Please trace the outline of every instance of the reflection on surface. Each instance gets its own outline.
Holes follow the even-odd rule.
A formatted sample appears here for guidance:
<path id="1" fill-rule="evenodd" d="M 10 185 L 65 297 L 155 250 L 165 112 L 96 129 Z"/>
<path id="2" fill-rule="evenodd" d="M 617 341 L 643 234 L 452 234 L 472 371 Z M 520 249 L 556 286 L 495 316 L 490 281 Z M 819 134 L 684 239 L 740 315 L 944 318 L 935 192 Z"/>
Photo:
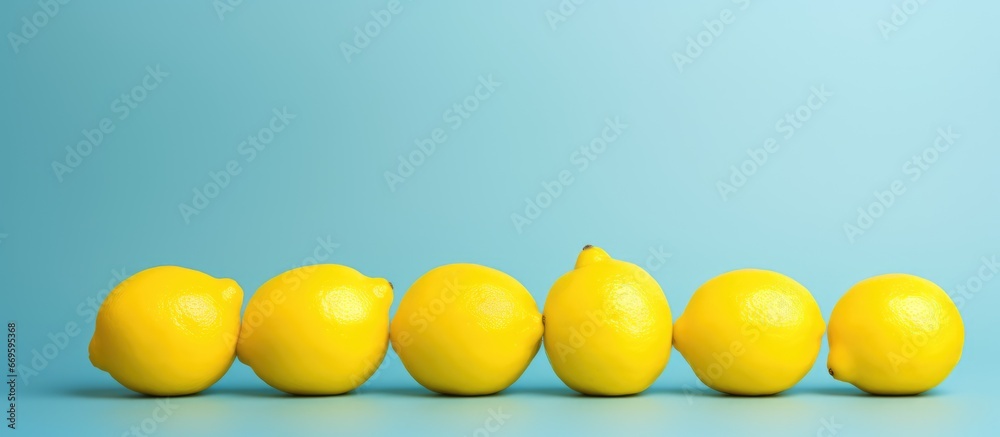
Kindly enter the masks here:
<path id="1" fill-rule="evenodd" d="M 375 387 L 359 393 L 326 397 L 295 397 L 261 386 L 249 388 L 214 388 L 202 394 L 170 399 L 171 413 L 155 426 L 166 434 L 182 433 L 211 434 L 246 433 L 343 433 L 356 435 L 376 432 L 445 435 L 521 435 L 529 433 L 557 433 L 584 432 L 600 434 L 645 435 L 677 431 L 782 435 L 830 435 L 822 429 L 851 434 L 892 433 L 944 433 L 960 427 L 983 407 L 967 398 L 941 393 L 912 397 L 873 397 L 848 387 L 816 390 L 803 388 L 778 396 L 748 398 L 724 395 L 705 389 L 652 389 L 641 395 L 615 398 L 584 397 L 564 387 L 534 388 L 515 388 L 494 396 L 454 397 L 437 395 L 418 387 Z M 118 435 L 133 426 L 152 423 L 161 401 L 107 388 L 78 388 L 45 395 L 46 406 L 74 411 L 74 428 L 105 430 Z M 44 429 L 65 427 L 69 424 L 50 423 Z"/>

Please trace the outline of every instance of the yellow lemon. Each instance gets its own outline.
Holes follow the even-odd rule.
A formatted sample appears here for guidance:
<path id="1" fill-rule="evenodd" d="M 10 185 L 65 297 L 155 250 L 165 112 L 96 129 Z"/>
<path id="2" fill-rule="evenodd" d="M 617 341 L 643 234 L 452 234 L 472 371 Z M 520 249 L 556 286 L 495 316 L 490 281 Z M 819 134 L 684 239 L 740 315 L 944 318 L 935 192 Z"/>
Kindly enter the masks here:
<path id="1" fill-rule="evenodd" d="M 725 273 L 710 280 L 697 289 L 685 310 L 675 324 L 673 343 L 690 365 L 699 379 L 709 387 L 725 393 L 750 396 L 775 394 L 792 387 L 808 373 L 817 357 L 825 327 L 820 309 L 809 291 L 793 279 L 772 271 L 745 269 Z"/>
<path id="2" fill-rule="evenodd" d="M 836 304 L 830 319 L 828 337 L 830 349 L 828 361 L 829 372 L 837 380 L 848 382 L 869 393 L 888 395 L 905 395 L 922 393 L 936 386 L 945 379 L 961 358 L 964 340 L 964 328 L 960 313 L 945 291 L 932 282 L 919 277 L 903 274 L 890 274 L 870 278 L 855 285 Z"/>
<path id="3" fill-rule="evenodd" d="M 349 267 L 331 264 L 302 266 L 281 274 L 264 283 L 250 299 L 243 319 L 237 352 L 240 361 L 249 366 L 268 385 L 285 392 L 304 395 L 329 395 L 349 392 L 364 383 L 379 367 L 388 348 L 388 310 L 393 299 L 392 286 L 386 279 L 368 277 Z"/>
<path id="4" fill-rule="evenodd" d="M 644 270 L 634 264 L 613 259 L 602 249 L 587 245 L 579 255 L 574 269 L 558 279 L 549 292 L 544 307 L 545 351 L 556 374 L 567 386 L 583 394 L 609 396 L 635 394 L 645 390 L 656 380 L 668 363 L 671 347 L 672 318 L 666 297 L 657 282 Z"/>
<path id="5" fill-rule="evenodd" d="M 515 278 L 497 270 L 476 264 L 452 264 L 435 268 L 418 279 L 403 297 L 390 329 L 392 345 L 408 372 L 425 388 L 439 393 L 458 395 L 484 395 L 498 392 L 510 386 L 524 371 L 539 349 L 543 330 L 541 316 L 531 295 Z"/>
<path id="6" fill-rule="evenodd" d="M 239 313 L 244 292 L 232 279 L 217 279 L 201 272 L 176 266 L 160 266 L 141 271 L 119 284 L 102 303 L 97 315 L 95 332 L 89 346 L 89 357 L 94 366 L 107 372 L 122 385 L 137 392 L 158 396 L 172 396 L 196 393 L 209 387 L 224 375 L 233 362 L 239 325 Z"/>

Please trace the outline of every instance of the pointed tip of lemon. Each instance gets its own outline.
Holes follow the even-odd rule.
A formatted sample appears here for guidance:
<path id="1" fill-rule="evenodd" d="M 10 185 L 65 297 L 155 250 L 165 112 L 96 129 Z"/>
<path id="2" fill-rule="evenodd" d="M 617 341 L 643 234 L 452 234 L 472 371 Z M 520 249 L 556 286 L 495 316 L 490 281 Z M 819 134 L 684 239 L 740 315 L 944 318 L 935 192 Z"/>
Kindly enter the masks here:
<path id="1" fill-rule="evenodd" d="M 843 356 L 841 351 L 833 350 L 828 358 L 827 363 L 827 370 L 831 377 L 832 377 L 836 380 L 844 382 L 852 382 L 851 374 L 849 375 L 850 368 L 849 363 L 845 356 Z"/>
<path id="2" fill-rule="evenodd" d="M 835 380 L 854 384 L 851 379 L 844 376 L 846 376 L 843 372 L 835 369 L 836 366 L 828 365 L 827 370 L 830 376 Z"/>
<path id="3" fill-rule="evenodd" d="M 243 291 L 239 284 L 235 280 L 228 278 L 219 279 L 222 289 L 222 298 L 228 302 L 236 300 L 242 303 L 243 297 Z"/>
<path id="4" fill-rule="evenodd" d="M 385 300 L 391 302 L 393 298 L 394 285 L 386 279 L 382 278 L 374 278 L 375 284 L 373 292 L 377 298 Z"/>
<path id="5" fill-rule="evenodd" d="M 598 262 L 611 259 L 611 256 L 601 248 L 589 244 L 583 247 L 583 248 L 578 256 L 575 266 L 576 269 Z"/>

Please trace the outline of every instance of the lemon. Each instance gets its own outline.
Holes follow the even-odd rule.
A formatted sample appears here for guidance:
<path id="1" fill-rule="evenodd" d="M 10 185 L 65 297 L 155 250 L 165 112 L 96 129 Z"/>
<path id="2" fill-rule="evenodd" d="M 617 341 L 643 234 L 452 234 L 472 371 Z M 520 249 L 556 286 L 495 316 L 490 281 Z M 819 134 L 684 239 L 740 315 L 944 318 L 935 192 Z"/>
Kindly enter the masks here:
<path id="1" fill-rule="evenodd" d="M 349 267 L 331 264 L 320 264 L 296 268 L 270 279 L 259 288 L 250 299 L 242 323 L 237 351 L 239 360 L 252 368 L 256 375 L 269 385 L 286 393 L 306 395 L 329 395 L 349 392 L 364 383 L 379 367 L 388 348 L 388 310 L 393 299 L 392 286 L 386 279 L 368 277 Z"/>
<path id="2" fill-rule="evenodd" d="M 425 388 L 439 393 L 457 395 L 482 395 L 496 393 L 510 386 L 524 371 L 539 349 L 543 330 L 541 315 L 532 296 L 515 278 L 497 270 L 476 264 L 450 264 L 433 269 L 418 279 L 404 295 L 390 328 L 392 345 L 407 371 Z"/>
<path id="3" fill-rule="evenodd" d="M 808 373 L 817 357 L 825 327 L 820 309 L 809 291 L 791 278 L 772 271 L 745 269 L 725 273 L 710 280 L 697 289 L 674 328 L 674 345 L 690 365 L 699 379 L 710 388 L 726 393 L 738 395 L 766 395 L 778 393 L 792 387 Z"/>
<path id="4" fill-rule="evenodd" d="M 851 383 L 862 390 L 873 394 L 894 395 L 918 394 L 931 389 L 943 381 L 957 364 L 961 356 L 964 340 L 964 328 L 960 313 L 945 291 L 932 282 L 919 277 L 903 274 L 890 274 L 870 278 L 855 285 L 836 304 L 829 323 L 828 338 L 830 349 L 828 360 L 829 372 L 835 379 Z"/>
<path id="5" fill-rule="evenodd" d="M 574 269 L 560 277 L 549 291 L 544 308 L 545 335 L 544 340 L 546 354 L 557 376 L 570 388 L 586 395 L 617 396 L 642 392 L 654 382 L 667 365 L 671 350 L 672 318 L 668 303 L 660 286 L 646 271 L 634 264 L 613 259 L 601 248 L 588 245 L 579 254 Z"/>
<path id="6" fill-rule="evenodd" d="M 243 296 L 242 289 L 232 279 L 217 279 L 198 271 L 174 266 L 160 266 L 141 271 L 116 286 L 102 304 L 97 314 L 95 331 L 89 346 L 89 357 L 94 366 L 107 372 L 122 385 L 137 392 L 158 396 L 172 396 L 196 393 L 209 387 L 224 375 L 233 362 L 239 325 L 239 313 Z"/>

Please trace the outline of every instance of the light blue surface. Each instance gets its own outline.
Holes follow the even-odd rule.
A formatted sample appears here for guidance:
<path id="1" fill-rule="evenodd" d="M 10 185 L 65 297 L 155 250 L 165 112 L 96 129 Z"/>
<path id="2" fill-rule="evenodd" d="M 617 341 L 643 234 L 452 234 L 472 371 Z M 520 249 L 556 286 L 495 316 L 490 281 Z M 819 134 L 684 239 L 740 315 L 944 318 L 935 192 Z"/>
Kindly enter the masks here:
<path id="1" fill-rule="evenodd" d="M 676 319 L 699 284 L 717 274 L 743 266 L 779 270 L 809 287 L 827 317 L 841 294 L 860 279 L 887 272 L 919 273 L 953 292 L 976 276 L 984 258 L 1000 255 L 997 165 L 1000 161 L 998 3 L 985 1 L 908 3 L 901 1 L 848 2 L 583 2 L 562 21 L 549 21 L 561 2 L 401 2 L 385 28 L 347 62 L 342 47 L 389 2 L 244 2 L 221 15 L 211 2 L 68 2 L 26 42 L 0 48 L 3 151 L 0 165 L 0 274 L 3 279 L 2 319 L 18 321 L 19 361 L 25 367 L 55 339 L 64 344 L 35 376 L 19 381 L 18 424 L 21 434 L 119 435 L 144 422 L 161 435 L 342 432 L 447 435 L 488 435 L 721 433 L 810 435 L 943 434 L 987 433 L 996 396 L 998 279 L 961 298 L 967 333 L 964 357 L 947 382 L 927 395 L 911 398 L 870 398 L 826 375 L 826 345 L 813 370 L 793 391 L 779 397 L 748 399 L 718 396 L 704 389 L 676 351 L 662 378 L 643 396 L 617 399 L 582 399 L 561 385 L 541 352 L 523 377 L 501 396 L 461 399 L 432 396 L 415 384 L 392 353 L 378 374 L 356 394 L 331 398 L 289 398 L 269 389 L 240 363 L 203 395 L 170 400 L 173 411 L 162 423 L 152 422 L 157 400 L 135 397 L 88 363 L 86 349 L 94 326 L 86 305 L 116 278 L 159 264 L 178 264 L 239 281 L 248 296 L 265 280 L 316 255 L 395 282 L 395 302 L 420 274 L 442 263 L 476 262 L 504 270 L 523 282 L 541 305 L 553 280 L 570 268 L 580 247 L 589 242 L 649 269 L 665 289 Z M 843 229 L 895 182 L 902 195 L 853 243 Z M 511 218 L 557 179 L 572 180 L 532 223 L 517 228 Z M 725 201 L 717 186 L 767 144 L 775 152 Z M 108 134 L 69 174 L 52 169 L 103 120 Z M 18 33 L 43 6 L 27 1 L 3 3 L 0 30 Z M 385 175 L 434 135 L 440 143 L 402 183 L 388 184 Z M 235 176 L 195 215 L 185 217 L 179 209 L 229 166 Z M 721 16 L 729 21 L 696 58 L 679 68 L 674 58 Z M 959 137 L 925 169 L 912 161 L 950 127 Z M 251 153 L 246 137 L 272 126 L 276 132 L 266 148 Z M 580 151 L 603 133 L 615 138 L 593 161 Z M 809 120 L 796 126 L 779 120 L 796 111 Z M 452 108 L 463 101 L 477 109 L 465 118 Z M 830 93 L 805 111 L 814 88 Z M 129 108 L 120 95 L 132 92 L 145 99 Z M 76 336 L 60 336 L 69 322 L 81 327 Z M 498 429 L 490 413 L 510 415 Z M 295 115 L 273 123 L 274 109 Z M 604 131 L 616 117 L 625 127 Z M 158 66 L 167 76 L 145 78 Z"/>

